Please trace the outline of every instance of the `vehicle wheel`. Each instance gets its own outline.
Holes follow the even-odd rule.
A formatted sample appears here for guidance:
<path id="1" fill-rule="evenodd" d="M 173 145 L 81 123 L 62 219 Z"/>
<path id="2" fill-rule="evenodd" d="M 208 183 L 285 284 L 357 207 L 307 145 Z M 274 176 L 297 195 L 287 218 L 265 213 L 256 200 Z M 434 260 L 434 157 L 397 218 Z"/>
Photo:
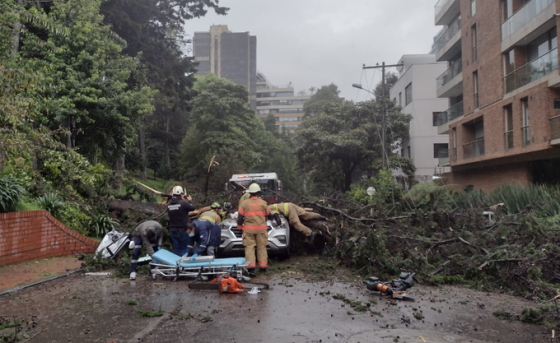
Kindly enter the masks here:
<path id="1" fill-rule="evenodd" d="M 290 245 L 288 245 L 286 251 L 280 255 L 279 254 L 279 259 L 282 260 L 286 260 L 290 258 Z"/>

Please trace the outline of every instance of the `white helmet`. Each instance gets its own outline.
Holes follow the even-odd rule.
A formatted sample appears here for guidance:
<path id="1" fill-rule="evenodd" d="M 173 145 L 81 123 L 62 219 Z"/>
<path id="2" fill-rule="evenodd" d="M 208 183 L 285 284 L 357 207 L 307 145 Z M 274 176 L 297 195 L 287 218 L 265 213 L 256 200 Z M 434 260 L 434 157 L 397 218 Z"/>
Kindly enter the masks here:
<path id="1" fill-rule="evenodd" d="M 179 195 L 183 194 L 183 188 L 180 186 L 175 186 L 173 189 L 172 194 L 175 195 Z"/>
<path id="2" fill-rule="evenodd" d="M 261 188 L 260 187 L 257 183 L 254 183 L 250 185 L 246 192 L 250 194 L 254 194 L 255 193 L 261 192 Z"/>

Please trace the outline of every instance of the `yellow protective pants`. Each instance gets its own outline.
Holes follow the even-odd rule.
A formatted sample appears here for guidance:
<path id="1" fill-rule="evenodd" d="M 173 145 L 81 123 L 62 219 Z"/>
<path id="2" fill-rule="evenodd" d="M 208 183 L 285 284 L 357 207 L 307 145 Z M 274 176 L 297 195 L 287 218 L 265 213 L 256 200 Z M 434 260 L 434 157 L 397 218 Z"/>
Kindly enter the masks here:
<path id="1" fill-rule="evenodd" d="M 243 244 L 245 248 L 245 258 L 247 262 L 249 262 L 248 268 L 256 268 L 255 245 L 257 248 L 257 254 L 258 262 L 260 268 L 267 268 L 267 263 L 268 257 L 266 248 L 268 243 L 268 233 L 266 230 L 260 231 L 254 231 L 244 230 L 242 236 L 243 240 Z"/>
<path id="2" fill-rule="evenodd" d="M 301 223 L 300 219 L 307 220 L 318 219 L 322 216 L 317 213 L 304 211 L 306 210 L 294 204 L 288 204 L 288 220 L 289 224 L 302 233 L 306 236 L 310 236 L 312 234 L 312 230 L 307 227 Z"/>

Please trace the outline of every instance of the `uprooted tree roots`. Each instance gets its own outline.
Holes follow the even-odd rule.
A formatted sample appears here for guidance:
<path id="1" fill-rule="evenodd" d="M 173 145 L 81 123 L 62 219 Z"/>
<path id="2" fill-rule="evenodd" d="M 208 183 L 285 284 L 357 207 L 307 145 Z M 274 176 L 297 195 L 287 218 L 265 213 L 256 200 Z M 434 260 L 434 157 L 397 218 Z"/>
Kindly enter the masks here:
<path id="1" fill-rule="evenodd" d="M 374 275 L 387 280 L 394 278 L 401 271 L 415 271 L 419 282 L 435 284 L 465 284 L 480 290 L 500 290 L 544 304 L 552 303 L 560 284 L 560 228 L 548 226 L 546 221 L 535 217 L 529 210 L 516 215 L 496 214 L 494 223 L 483 216 L 482 210 L 459 210 L 452 212 L 437 211 L 429 212 L 415 211 L 391 218 L 376 219 L 351 216 L 352 209 L 335 208 L 325 202 L 319 203 L 303 202 L 304 207 L 312 207 L 329 218 L 329 222 L 305 223 L 315 230 L 321 231 L 323 239 L 322 246 L 323 253 L 334 257 L 343 265 L 356 269 L 363 275 Z M 550 315 L 558 318 L 555 309 Z"/>

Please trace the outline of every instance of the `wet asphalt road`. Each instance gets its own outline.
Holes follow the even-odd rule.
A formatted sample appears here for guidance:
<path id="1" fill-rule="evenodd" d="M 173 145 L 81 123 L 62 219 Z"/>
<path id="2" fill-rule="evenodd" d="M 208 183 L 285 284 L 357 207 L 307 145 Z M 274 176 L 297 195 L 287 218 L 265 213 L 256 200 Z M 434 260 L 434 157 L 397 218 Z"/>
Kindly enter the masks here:
<path id="1" fill-rule="evenodd" d="M 166 280 L 154 282 L 146 274 L 134 282 L 111 277 L 77 275 L 55 281 L 0 299 L 0 314 L 35 322 L 35 327 L 28 326 L 27 337 L 31 337 L 33 342 L 258 342 L 478 342 L 551 342 L 543 327 L 499 320 L 492 315 L 493 310 L 502 309 L 517 313 L 529 304 L 521 299 L 503 295 L 490 294 L 454 287 L 431 289 L 416 286 L 412 289 L 417 302 L 397 302 L 371 295 L 357 283 L 333 282 L 306 282 L 295 275 L 273 275 L 268 281 L 273 288 L 258 295 L 239 294 L 222 296 L 215 291 L 193 291 L 188 289 L 186 281 L 173 282 Z M 371 304 L 364 312 L 355 312 L 349 304 L 333 298 L 336 293 L 349 299 Z M 159 310 L 164 312 L 163 317 L 141 318 L 138 310 Z M 127 305 L 129 299 L 136 299 L 141 305 Z M 424 319 L 420 320 L 414 317 L 414 312 L 421 312 Z"/>

